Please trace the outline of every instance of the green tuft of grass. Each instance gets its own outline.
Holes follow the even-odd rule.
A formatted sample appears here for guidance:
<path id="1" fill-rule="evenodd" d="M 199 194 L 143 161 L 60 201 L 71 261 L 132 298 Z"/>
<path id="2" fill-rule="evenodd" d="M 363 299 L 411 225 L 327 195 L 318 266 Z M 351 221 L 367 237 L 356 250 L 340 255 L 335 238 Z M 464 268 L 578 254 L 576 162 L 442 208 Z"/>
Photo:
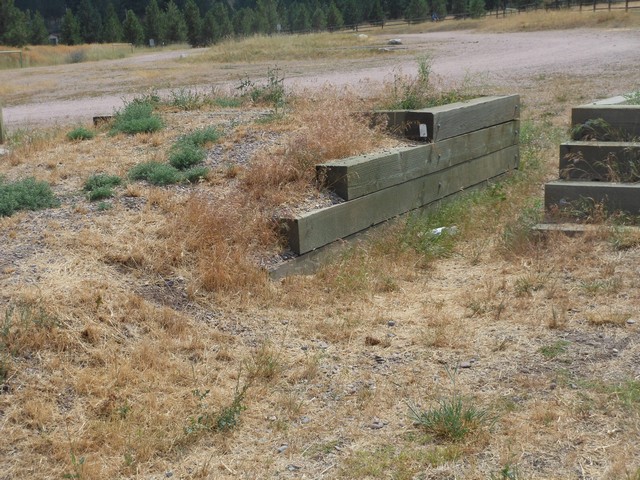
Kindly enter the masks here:
<path id="1" fill-rule="evenodd" d="M 50 187 L 47 183 L 30 178 L 12 183 L 4 183 L 2 178 L 0 178 L 0 216 L 10 216 L 20 210 L 39 210 L 47 208 L 57 207 L 61 204 L 54 195 Z"/>
<path id="2" fill-rule="evenodd" d="M 129 177 L 131 180 L 146 181 L 154 185 L 163 186 L 179 183 L 184 179 L 180 171 L 171 165 L 152 161 L 139 164 L 133 167 L 129 172 Z"/>
<path id="3" fill-rule="evenodd" d="M 541 347 L 539 351 L 545 358 L 550 359 L 555 358 L 559 356 L 567 351 L 567 346 L 571 343 L 564 340 L 558 340 L 552 344 Z"/>
<path id="4" fill-rule="evenodd" d="M 163 128 L 163 123 L 161 119 L 158 115 L 153 113 L 154 109 L 154 105 L 149 101 L 138 101 L 134 100 L 126 105 L 122 110 L 116 112 L 113 122 L 111 134 L 123 133 L 133 135 L 140 133 L 150 133 L 158 131 Z"/>
<path id="5" fill-rule="evenodd" d="M 212 104 L 223 108 L 238 108 L 244 104 L 244 100 L 239 97 L 216 97 L 212 102 Z"/>
<path id="6" fill-rule="evenodd" d="M 67 133 L 67 138 L 72 141 L 80 141 L 93 139 L 95 136 L 95 132 L 84 127 L 78 127 Z"/>
<path id="7" fill-rule="evenodd" d="M 182 172 L 185 180 L 190 183 L 196 183 L 207 178 L 210 170 L 206 167 L 202 166 L 197 166 L 188 169 Z"/>
<path id="8" fill-rule="evenodd" d="M 120 177 L 115 175 L 101 174 L 91 175 L 85 182 L 84 187 L 84 191 L 90 192 L 96 189 L 103 187 L 113 187 L 121 185 L 122 181 Z"/>
<path id="9" fill-rule="evenodd" d="M 185 111 L 195 110 L 201 108 L 204 103 L 204 97 L 197 90 L 183 87 L 177 90 L 171 90 L 169 94 L 170 96 L 169 103 L 170 105 Z"/>
<path id="10" fill-rule="evenodd" d="M 202 162 L 206 157 L 206 153 L 204 149 L 192 143 L 184 142 L 186 143 L 181 143 L 170 152 L 169 157 L 169 161 L 170 165 L 179 170 L 185 170 L 194 166 Z"/>
<path id="11" fill-rule="evenodd" d="M 200 129 L 182 136 L 176 141 L 176 146 L 187 145 L 192 145 L 202 147 L 210 143 L 215 143 L 220 139 L 221 135 L 215 128 L 211 127 Z"/>
<path id="12" fill-rule="evenodd" d="M 113 197 L 114 193 L 113 189 L 109 186 L 101 186 L 103 187 L 98 187 L 90 191 L 87 196 L 88 196 L 89 201 L 96 201 L 105 199 Z"/>

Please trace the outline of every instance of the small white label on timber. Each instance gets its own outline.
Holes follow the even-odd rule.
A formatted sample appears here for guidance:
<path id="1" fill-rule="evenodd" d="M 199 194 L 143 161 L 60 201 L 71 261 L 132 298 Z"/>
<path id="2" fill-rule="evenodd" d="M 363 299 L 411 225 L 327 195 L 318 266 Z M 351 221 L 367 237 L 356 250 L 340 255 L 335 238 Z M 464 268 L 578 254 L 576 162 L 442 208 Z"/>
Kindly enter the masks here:
<path id="1" fill-rule="evenodd" d="M 425 138 L 428 137 L 427 125 L 425 124 L 420 124 L 419 127 L 419 135 L 421 138 Z"/>

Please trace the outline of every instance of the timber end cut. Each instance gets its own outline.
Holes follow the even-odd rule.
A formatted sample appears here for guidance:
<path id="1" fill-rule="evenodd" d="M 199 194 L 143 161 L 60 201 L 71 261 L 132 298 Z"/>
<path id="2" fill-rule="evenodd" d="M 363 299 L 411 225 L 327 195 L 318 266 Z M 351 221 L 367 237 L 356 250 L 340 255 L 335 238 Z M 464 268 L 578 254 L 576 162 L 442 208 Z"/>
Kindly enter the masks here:
<path id="1" fill-rule="evenodd" d="M 511 95 L 509 96 L 490 96 L 477 98 L 467 101 L 453 103 L 441 106 L 417 110 L 390 111 L 377 111 L 376 114 L 386 116 L 388 129 L 392 132 L 413 140 L 429 142 L 434 142 L 520 118 L 520 102 L 519 95 Z"/>

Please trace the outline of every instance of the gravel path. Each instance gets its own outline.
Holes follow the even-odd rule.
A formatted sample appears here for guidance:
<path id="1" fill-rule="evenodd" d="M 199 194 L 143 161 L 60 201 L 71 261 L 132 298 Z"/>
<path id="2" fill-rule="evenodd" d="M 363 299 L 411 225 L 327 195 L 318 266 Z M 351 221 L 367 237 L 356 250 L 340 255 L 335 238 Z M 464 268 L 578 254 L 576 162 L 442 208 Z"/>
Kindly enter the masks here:
<path id="1" fill-rule="evenodd" d="M 635 68 L 640 62 L 640 32 L 632 29 L 612 29 L 608 30 L 578 29 L 576 30 L 510 33 L 480 33 L 465 31 L 434 32 L 402 35 L 403 49 L 373 59 L 321 62 L 285 62 L 279 65 L 288 77 L 286 81 L 290 87 L 313 87 L 328 83 L 366 88 L 364 81 L 381 81 L 398 71 L 415 72 L 415 56 L 429 54 L 434 73 L 446 78 L 460 80 L 466 77 L 481 78 L 488 83 L 526 88 L 527 78 L 552 74 L 597 75 Z M 122 105 L 124 99 L 147 88 L 170 83 L 171 87 L 202 85 L 203 77 L 207 79 L 206 87 L 236 84 L 240 72 L 265 72 L 264 65 L 240 65 L 232 71 L 207 65 L 181 63 L 185 56 L 200 54 L 201 49 L 156 53 L 110 61 L 36 68 L 0 72 L 0 82 L 7 91 L 19 91 L 21 86 L 30 85 L 28 94 L 5 95 L 4 119 L 8 130 L 31 125 L 68 124 L 89 121 L 92 116 L 110 114 Z M 159 93 L 170 91 L 167 87 Z"/>

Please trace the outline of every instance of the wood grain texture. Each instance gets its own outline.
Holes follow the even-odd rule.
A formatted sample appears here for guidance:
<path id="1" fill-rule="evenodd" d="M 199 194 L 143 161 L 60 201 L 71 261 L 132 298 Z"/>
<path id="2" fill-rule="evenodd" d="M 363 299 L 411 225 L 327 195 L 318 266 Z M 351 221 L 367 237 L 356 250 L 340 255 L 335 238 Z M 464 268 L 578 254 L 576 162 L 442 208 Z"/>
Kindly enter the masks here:
<path id="1" fill-rule="evenodd" d="M 325 186 L 347 200 L 352 200 L 379 190 L 411 180 L 485 155 L 518 144 L 519 136 L 519 121 L 512 121 L 434 143 L 416 147 L 399 148 L 380 153 L 347 158 L 317 165 L 317 177 Z"/>
<path id="2" fill-rule="evenodd" d="M 519 146 L 512 146 L 496 152 L 405 182 L 341 204 L 309 212 L 293 219 L 283 220 L 291 249 L 298 254 L 303 254 L 341 238 L 348 236 L 406 212 L 427 205 L 509 171 L 518 165 Z"/>
<path id="3" fill-rule="evenodd" d="M 631 184 L 606 182 L 560 181 L 549 182 L 545 186 L 545 209 L 568 208 L 573 204 L 579 207 L 581 203 L 596 204 L 603 204 L 608 212 L 621 211 L 634 215 L 640 214 L 640 184 Z"/>
<path id="4" fill-rule="evenodd" d="M 435 142 L 474 131 L 494 125 L 519 119 L 520 111 L 520 102 L 519 95 L 512 95 L 508 96 L 492 96 L 482 97 L 463 102 L 458 102 L 442 106 L 417 110 L 395 111 L 384 111 L 376 113 L 387 116 L 389 129 L 411 139 L 429 142 Z M 420 136 L 419 129 L 420 124 L 426 125 L 428 134 L 426 138 Z"/>
<path id="5" fill-rule="evenodd" d="M 573 126 L 586 123 L 588 120 L 601 119 L 608 123 L 611 127 L 622 130 L 633 136 L 640 136 L 640 105 L 587 105 L 583 106 L 572 108 L 571 122 Z"/>
<path id="6" fill-rule="evenodd" d="M 629 176 L 634 168 L 640 168 L 640 142 L 606 142 L 584 141 L 563 142 L 560 146 L 559 173 L 560 178 L 565 180 L 574 179 L 606 181 L 617 179 L 612 177 L 624 178 Z"/>

